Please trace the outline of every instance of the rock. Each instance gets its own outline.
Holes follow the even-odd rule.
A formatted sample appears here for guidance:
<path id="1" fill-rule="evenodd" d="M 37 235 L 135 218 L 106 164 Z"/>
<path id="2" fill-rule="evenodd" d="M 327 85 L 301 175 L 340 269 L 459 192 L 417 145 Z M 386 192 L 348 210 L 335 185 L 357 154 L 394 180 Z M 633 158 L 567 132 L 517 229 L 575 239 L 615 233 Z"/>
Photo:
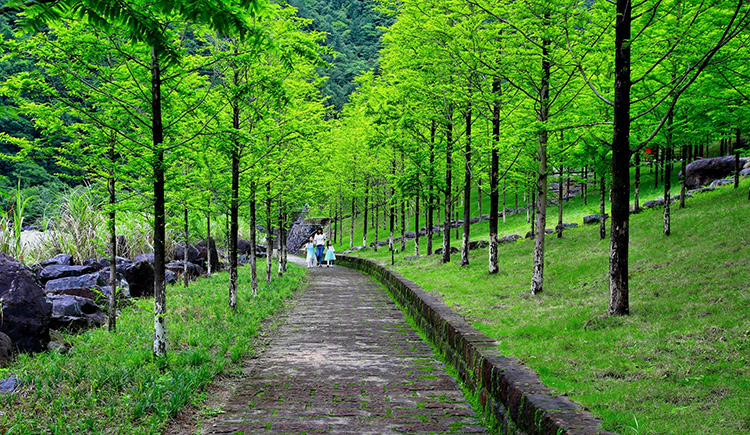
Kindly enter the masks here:
<path id="1" fill-rule="evenodd" d="M 416 232 L 406 232 L 404 235 L 406 239 L 415 239 L 417 235 Z"/>
<path id="2" fill-rule="evenodd" d="M 720 157 L 702 159 L 689 163 L 686 168 L 685 174 L 679 173 L 679 178 L 685 178 L 685 187 L 691 189 L 710 184 L 713 180 L 721 179 L 733 174 L 735 170 L 735 156 L 724 156 Z M 740 158 L 740 167 L 744 166 L 749 160 L 745 158 Z"/>
<path id="3" fill-rule="evenodd" d="M 47 281 L 70 277 L 76 277 L 97 272 L 96 268 L 90 265 L 71 266 L 67 265 L 52 264 L 43 268 L 39 274 L 39 278 L 43 283 Z"/>
<path id="4" fill-rule="evenodd" d="M 130 297 L 154 296 L 154 269 L 150 262 L 144 261 L 140 261 L 135 263 L 130 263 L 118 265 L 116 271 L 121 274 L 128 284 Z"/>
<path id="5" fill-rule="evenodd" d="M 4 380 L 0 380 L 0 393 L 11 393 L 20 385 L 20 381 L 16 378 L 12 377 Z"/>
<path id="6" fill-rule="evenodd" d="M 660 198 L 658 199 L 644 202 L 642 206 L 643 209 L 649 209 L 661 206 L 665 205 L 664 204 L 664 198 Z"/>
<path id="7" fill-rule="evenodd" d="M 735 183 L 733 179 L 718 179 L 711 182 L 710 187 L 715 188 L 726 185 Z"/>
<path id="8" fill-rule="evenodd" d="M 369 246 L 371 247 L 375 247 L 375 246 L 379 247 L 388 246 L 388 244 L 389 244 L 387 240 L 381 240 L 377 241 L 371 242 Z"/>
<path id="9" fill-rule="evenodd" d="M 471 224 L 475 224 L 480 222 L 482 220 L 478 217 L 473 217 L 469 219 L 469 223 Z"/>
<path id="10" fill-rule="evenodd" d="M 489 247 L 489 241 L 484 240 L 481 240 L 477 241 L 470 241 L 469 244 L 469 250 L 483 249 Z"/>
<path id="11" fill-rule="evenodd" d="M 218 254 L 216 247 L 215 240 L 211 237 L 208 242 L 208 243 L 204 240 L 199 241 L 195 246 L 199 253 L 199 258 L 204 260 L 205 262 L 210 263 L 212 271 L 216 271 L 220 270 L 220 266 Z"/>
<path id="12" fill-rule="evenodd" d="M 91 266 L 98 271 L 102 269 L 106 266 L 104 266 L 98 261 L 94 259 L 88 259 L 83 261 L 83 265 L 90 266 Z"/>
<path id="13" fill-rule="evenodd" d="M 8 366 L 13 360 L 14 353 L 13 350 L 13 342 L 7 334 L 0 332 L 0 368 Z"/>
<path id="14" fill-rule="evenodd" d="M 133 261 L 127 258 L 126 258 L 118 256 L 115 257 L 116 263 L 118 265 L 132 263 Z M 99 261 L 99 263 L 102 267 L 103 268 L 108 268 L 111 264 L 109 258 L 103 258 L 103 259 Z"/>
<path id="15" fill-rule="evenodd" d="M 176 262 L 168 263 L 165 268 L 175 273 L 178 279 L 181 277 L 184 271 L 184 261 L 178 261 Z M 195 264 L 188 262 L 187 265 L 188 269 L 187 271 L 189 279 L 194 279 L 198 277 L 203 273 L 201 267 Z M 153 288 L 152 291 L 153 294 Z"/>
<path id="16" fill-rule="evenodd" d="M 193 263 L 199 258 L 200 254 L 199 250 L 194 247 L 195 246 L 188 245 L 187 250 L 187 261 Z M 175 260 L 185 260 L 185 244 L 180 242 L 174 249 L 174 256 Z"/>
<path id="17" fill-rule="evenodd" d="M 352 249 L 352 251 L 357 251 L 365 248 L 365 246 L 361 245 L 357 245 L 359 246 L 354 246 Z"/>
<path id="18" fill-rule="evenodd" d="M 576 223 L 562 223 L 563 230 L 564 229 L 578 228 L 578 224 Z M 557 225 L 556 228 L 557 230 Z"/>
<path id="19" fill-rule="evenodd" d="M 170 270 L 166 269 L 165 272 L 165 281 L 169 286 L 169 284 L 173 284 L 177 282 L 177 275 L 173 272 Z"/>
<path id="20" fill-rule="evenodd" d="M 51 326 L 57 329 L 62 329 L 76 332 L 106 323 L 107 317 L 93 300 L 86 298 L 76 296 L 64 295 L 52 295 L 48 297 L 53 302 L 53 312 Z"/>
<path id="21" fill-rule="evenodd" d="M 17 349 L 22 352 L 40 352 L 46 349 L 46 345 L 49 340 L 49 327 L 51 316 L 52 304 L 46 300 L 46 296 L 40 284 L 33 273 L 21 263 L 4 254 L 0 253 L 0 298 L 2 302 L 2 322 L 0 322 L 0 331 L 8 335 Z"/>
<path id="22" fill-rule="evenodd" d="M 591 214 L 593 215 L 588 215 L 583 217 L 583 224 L 586 225 L 591 224 L 600 223 L 601 218 L 601 214 Z M 606 220 L 609 216 L 605 214 L 604 219 Z"/>
<path id="23" fill-rule="evenodd" d="M 421 255 L 410 255 L 412 256 L 408 256 L 404 257 L 404 260 L 410 260 L 419 258 L 424 257 Z"/>
<path id="24" fill-rule="evenodd" d="M 517 241 L 523 238 L 520 235 L 516 234 L 511 234 L 511 235 L 503 237 L 497 240 L 498 244 L 508 243 Z"/>
<path id="25" fill-rule="evenodd" d="M 59 254 L 46 261 L 41 263 L 42 267 L 45 267 L 51 265 L 63 265 L 68 266 L 72 265 L 73 256 L 68 254 Z"/>
<path id="26" fill-rule="evenodd" d="M 740 171 L 740 176 L 750 176 L 750 168 L 745 168 Z M 747 163 L 750 164 L 750 161 Z"/>
<path id="27" fill-rule="evenodd" d="M 50 336 L 51 340 L 48 344 L 48 349 L 51 351 L 55 351 L 61 354 L 66 354 L 72 347 L 69 341 L 65 339 L 59 331 L 55 330 L 50 330 Z"/>
<path id="28" fill-rule="evenodd" d="M 555 230 L 551 229 L 545 229 L 545 234 L 547 235 L 555 233 Z M 526 233 L 525 238 L 531 238 L 532 236 L 531 231 L 530 231 Z"/>
<path id="29" fill-rule="evenodd" d="M 149 262 L 152 266 L 154 263 L 154 253 L 147 253 L 145 254 L 140 254 L 135 257 L 134 257 L 133 261 L 136 262 L 144 261 Z"/>
<path id="30" fill-rule="evenodd" d="M 47 281 L 44 288 L 45 293 L 61 293 L 62 290 L 73 289 L 90 289 L 99 286 L 105 285 L 105 281 L 101 277 L 99 272 L 95 272 L 89 274 L 78 276 L 62 278 Z"/>
<path id="31" fill-rule="evenodd" d="M 486 221 L 490 219 L 490 215 L 488 214 L 483 214 L 482 216 L 481 214 L 480 220 L 482 221 Z"/>
<path id="32" fill-rule="evenodd" d="M 708 187 L 704 187 L 702 188 L 692 189 L 688 191 L 689 194 L 693 194 L 697 193 L 714 191 L 716 189 L 714 188 Z"/>
<path id="33" fill-rule="evenodd" d="M 453 254 L 457 254 L 460 252 L 459 249 L 453 246 L 451 246 L 450 249 L 450 253 Z M 433 252 L 437 255 L 441 255 L 443 251 L 443 249 L 442 247 L 437 249 Z"/>
<path id="34" fill-rule="evenodd" d="M 349 254 L 355 251 L 349 250 L 344 250 L 346 251 L 336 252 L 336 255 L 342 255 Z"/>

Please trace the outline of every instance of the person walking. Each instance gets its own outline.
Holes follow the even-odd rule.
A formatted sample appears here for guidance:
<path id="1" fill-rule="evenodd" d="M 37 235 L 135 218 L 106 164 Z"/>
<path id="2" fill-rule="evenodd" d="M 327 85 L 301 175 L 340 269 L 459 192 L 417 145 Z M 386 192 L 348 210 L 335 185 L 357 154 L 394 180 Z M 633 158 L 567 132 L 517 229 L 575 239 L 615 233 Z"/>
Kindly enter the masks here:
<path id="1" fill-rule="evenodd" d="M 316 249 L 313 237 L 314 236 L 310 235 L 308 241 L 306 244 L 306 254 L 307 267 L 309 268 L 314 266 L 315 258 L 315 249 Z"/>
<path id="2" fill-rule="evenodd" d="M 332 244 L 330 240 L 328 240 L 326 246 L 325 260 L 327 263 L 327 267 L 331 267 L 333 262 L 336 258 L 334 253 L 335 249 Z"/>
<path id="3" fill-rule="evenodd" d="M 322 228 L 319 228 L 316 233 L 314 237 L 314 241 L 316 250 L 316 256 L 318 267 L 322 267 L 323 253 L 327 237 L 324 233 Z"/>

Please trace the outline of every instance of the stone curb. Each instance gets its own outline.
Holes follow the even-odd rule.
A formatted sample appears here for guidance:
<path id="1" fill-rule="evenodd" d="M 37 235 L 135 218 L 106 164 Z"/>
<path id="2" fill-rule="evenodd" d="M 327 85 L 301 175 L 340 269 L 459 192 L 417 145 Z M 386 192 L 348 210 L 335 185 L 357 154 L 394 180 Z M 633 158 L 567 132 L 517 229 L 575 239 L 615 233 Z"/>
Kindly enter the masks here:
<path id="1" fill-rule="evenodd" d="M 427 293 L 415 283 L 384 267 L 365 259 L 337 254 L 337 264 L 365 272 L 387 287 L 391 293 L 406 310 L 433 345 L 439 349 L 457 372 L 464 385 L 474 391 L 486 415 L 495 420 L 493 424 L 504 434 L 569 435 L 613 435 L 615 433 L 601 430 L 601 421 L 567 397 L 558 395 L 543 384 L 536 373 L 515 359 L 503 356 L 497 349 L 497 342 L 475 328 L 434 296 Z"/>

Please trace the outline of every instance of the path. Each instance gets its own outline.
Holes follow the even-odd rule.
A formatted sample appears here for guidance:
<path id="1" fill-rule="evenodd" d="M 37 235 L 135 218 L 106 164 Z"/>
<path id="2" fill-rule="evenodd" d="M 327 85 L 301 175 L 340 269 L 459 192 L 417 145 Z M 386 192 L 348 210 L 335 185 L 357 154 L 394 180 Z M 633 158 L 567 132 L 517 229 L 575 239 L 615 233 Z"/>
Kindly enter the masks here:
<path id="1" fill-rule="evenodd" d="M 430 348 L 405 321 L 405 317 L 379 284 L 360 272 L 341 267 L 309 269 L 310 285 L 270 345 L 245 371 L 245 375 L 219 416 L 206 424 L 203 434 L 272 433 L 311 434 L 318 433 L 341 434 L 382 434 L 485 433 L 455 380 L 445 372 L 443 364 L 435 358 Z"/>

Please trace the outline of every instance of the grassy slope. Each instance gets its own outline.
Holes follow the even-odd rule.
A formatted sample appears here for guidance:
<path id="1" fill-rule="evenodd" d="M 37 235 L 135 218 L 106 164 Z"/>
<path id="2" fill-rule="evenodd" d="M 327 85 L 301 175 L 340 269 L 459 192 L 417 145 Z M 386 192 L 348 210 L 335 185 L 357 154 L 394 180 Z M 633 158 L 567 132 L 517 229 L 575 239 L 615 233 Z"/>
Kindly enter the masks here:
<path id="1" fill-rule="evenodd" d="M 608 240 L 599 240 L 597 226 L 567 230 L 562 240 L 548 235 L 544 294 L 536 297 L 529 296 L 533 242 L 526 240 L 500 247 L 500 274 L 488 276 L 486 251 L 472 251 L 469 268 L 461 268 L 454 262 L 442 266 L 435 256 L 405 262 L 399 254 L 395 268 L 460 311 L 481 330 L 501 342 L 501 351 L 519 358 L 539 372 L 545 383 L 591 409 L 604 420 L 606 428 L 623 434 L 709 433 L 729 434 L 750 432 L 750 334 L 750 229 L 747 225 L 750 204 L 747 200 L 748 180 L 743 181 L 738 191 L 730 187 L 689 198 L 686 210 L 673 209 L 672 236 L 663 237 L 661 208 L 631 216 L 630 279 L 631 316 L 612 318 L 605 316 L 608 297 Z M 566 204 L 565 222 L 581 222 L 580 217 L 597 210 L 596 193 L 592 191 L 588 208 L 583 206 L 580 198 Z M 501 230 L 501 235 L 528 231 L 524 216 L 512 216 Z M 653 190 L 653 179 L 646 170 L 643 193 L 647 200 L 660 196 L 661 188 Z M 390 253 L 383 248 L 377 254 L 367 249 L 359 254 L 390 265 Z M 487 238 L 487 223 L 472 228 L 472 239 Z M 556 223 L 556 208 L 549 211 L 554 217 L 548 228 Z M 413 242 L 408 242 L 406 254 L 413 254 Z M 343 246 L 348 248 L 348 226 Z"/>
<path id="2" fill-rule="evenodd" d="M 0 434 L 36 434 L 41 433 L 64 434 L 159 434 L 166 422 L 188 404 L 199 404 L 204 398 L 203 391 L 216 375 L 226 371 L 240 369 L 238 362 L 253 352 L 253 341 L 263 320 L 279 312 L 295 290 L 301 287 L 305 274 L 304 269 L 291 264 L 289 273 L 267 285 L 263 279 L 257 297 L 250 297 L 250 267 L 239 268 L 238 308 L 234 312 L 228 308 L 227 292 L 228 274 L 224 272 L 195 282 L 186 290 L 176 284 L 167 288 L 169 353 L 166 360 L 155 361 L 153 357 L 153 299 L 138 299 L 132 306 L 124 308 L 118 320 L 118 331 L 110 335 L 105 326 L 70 338 L 73 347 L 67 355 L 51 352 L 29 357 L 23 354 L 8 369 L 0 369 L 0 378 L 14 376 L 22 380 L 24 386 L 16 393 L 0 396 Z M 259 261 L 259 269 L 266 263 Z"/>

